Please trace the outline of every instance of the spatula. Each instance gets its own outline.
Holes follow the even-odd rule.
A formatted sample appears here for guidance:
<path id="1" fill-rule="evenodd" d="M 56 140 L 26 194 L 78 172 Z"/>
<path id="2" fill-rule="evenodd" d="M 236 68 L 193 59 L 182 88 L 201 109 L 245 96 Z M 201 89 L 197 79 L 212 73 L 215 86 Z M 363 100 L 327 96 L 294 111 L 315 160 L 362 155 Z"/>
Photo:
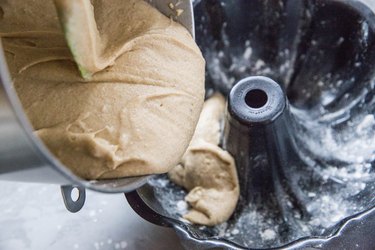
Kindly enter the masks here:
<path id="1" fill-rule="evenodd" d="M 103 51 L 101 39 L 94 16 L 94 9 L 90 0 L 54 0 L 57 10 L 59 19 L 63 29 L 67 42 L 80 71 L 82 77 L 89 80 L 93 74 L 113 64 L 117 57 L 124 52 L 120 50 L 114 51 L 109 60 L 102 57 Z M 175 2 L 172 0 L 145 0 L 157 9 L 163 14 L 176 21 L 182 24 L 190 33 L 194 38 L 194 24 L 192 2 L 191 0 L 178 0 Z"/>

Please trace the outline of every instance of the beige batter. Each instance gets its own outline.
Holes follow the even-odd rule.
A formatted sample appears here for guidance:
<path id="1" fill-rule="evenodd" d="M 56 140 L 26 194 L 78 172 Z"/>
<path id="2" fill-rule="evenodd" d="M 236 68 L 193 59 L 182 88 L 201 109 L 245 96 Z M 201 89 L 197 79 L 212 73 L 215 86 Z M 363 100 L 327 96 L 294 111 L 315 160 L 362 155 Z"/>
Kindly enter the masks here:
<path id="1" fill-rule="evenodd" d="M 193 223 L 212 226 L 227 221 L 232 214 L 236 206 L 239 196 L 239 184 L 234 159 L 229 153 L 218 146 L 220 140 L 221 130 L 220 125 L 223 118 L 225 107 L 225 98 L 219 94 L 216 94 L 205 102 L 194 136 L 182 160 L 181 164 L 174 168 L 169 173 L 170 179 L 177 184 L 189 190 L 189 194 L 184 198 L 193 208 L 183 217 Z"/>
<path id="2" fill-rule="evenodd" d="M 0 32 L 8 64 L 16 90 L 36 133 L 56 156 L 77 175 L 87 179 L 113 178 L 166 172 L 179 163 L 191 140 L 204 101 L 204 60 L 192 37 L 185 28 L 169 19 L 141 0 L 93 0 L 94 13 L 86 24 L 93 28 L 95 36 L 92 41 L 88 41 L 87 50 L 80 44 L 76 30 L 64 36 L 53 1 L 36 0 L 31 2 L 22 0 L 0 1 Z M 98 58 L 91 66 L 86 58 Z M 97 51 L 96 56 L 81 54 L 88 52 Z M 72 24 L 68 24 L 63 30 L 68 31 Z M 80 5 L 86 8 L 92 9 L 92 5 Z M 79 64 L 80 71 L 73 58 L 72 53 Z M 93 41 L 101 43 L 91 47 Z M 89 80 L 84 81 L 80 72 Z M 65 1 L 56 1 L 58 5 Z M 72 52 L 67 45 L 67 39 Z"/>

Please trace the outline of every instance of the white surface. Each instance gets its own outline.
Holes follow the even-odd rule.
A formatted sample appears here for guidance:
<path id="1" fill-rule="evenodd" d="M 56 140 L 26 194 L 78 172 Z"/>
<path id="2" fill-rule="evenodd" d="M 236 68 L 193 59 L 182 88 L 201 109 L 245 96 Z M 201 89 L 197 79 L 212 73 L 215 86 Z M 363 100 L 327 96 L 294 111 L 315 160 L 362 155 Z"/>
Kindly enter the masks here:
<path id="1" fill-rule="evenodd" d="M 123 194 L 104 194 L 87 191 L 85 205 L 80 212 L 73 214 L 66 210 L 62 199 L 59 186 L 52 185 L 6 182 L 0 182 L 0 250 L 39 250 L 46 249 L 50 250 L 71 249 L 93 250 L 122 249 L 161 249 L 182 249 L 178 239 L 173 230 L 153 225 L 140 218 L 129 206 Z"/>

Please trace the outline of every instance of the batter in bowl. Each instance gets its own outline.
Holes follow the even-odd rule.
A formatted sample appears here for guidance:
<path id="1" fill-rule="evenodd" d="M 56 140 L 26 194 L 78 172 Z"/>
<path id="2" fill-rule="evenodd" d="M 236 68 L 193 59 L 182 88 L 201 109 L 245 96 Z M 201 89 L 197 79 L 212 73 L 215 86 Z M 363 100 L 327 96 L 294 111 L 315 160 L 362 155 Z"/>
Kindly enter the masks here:
<path id="1" fill-rule="evenodd" d="M 86 70 L 76 63 L 77 55 L 86 51 L 66 42 L 71 38 L 69 33 L 64 33 L 59 21 L 56 9 L 52 1 L 35 0 L 31 3 L 21 0 L 1 1 L 0 34 L 13 83 L 26 113 L 35 130 L 35 134 L 41 138 L 55 156 L 78 176 L 87 179 L 102 179 L 151 174 L 165 173 L 178 164 L 189 144 L 194 132 L 204 100 L 204 71 L 205 63 L 200 51 L 188 31 L 179 24 L 166 17 L 142 0 L 128 0 L 92 1 L 93 17 L 90 27 L 95 27 L 100 38 L 99 50 L 105 66 L 92 70 Z"/>

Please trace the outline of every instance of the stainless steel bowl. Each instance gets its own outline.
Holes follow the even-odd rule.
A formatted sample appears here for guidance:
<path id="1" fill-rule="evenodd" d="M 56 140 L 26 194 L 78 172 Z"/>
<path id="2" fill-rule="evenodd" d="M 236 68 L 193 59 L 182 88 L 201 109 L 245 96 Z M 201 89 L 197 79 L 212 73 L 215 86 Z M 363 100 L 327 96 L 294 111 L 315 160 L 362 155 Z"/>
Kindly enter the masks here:
<path id="1" fill-rule="evenodd" d="M 62 193 L 67 209 L 75 213 L 83 206 L 85 198 L 85 188 L 106 193 L 130 192 L 144 185 L 150 176 L 130 177 L 104 180 L 88 181 L 80 178 L 75 175 L 55 158 L 38 138 L 33 134 L 33 130 L 24 112 L 13 87 L 0 41 L 0 180 L 6 180 L 32 182 L 47 183 L 53 183 L 62 185 Z M 187 28 L 193 37 L 195 33 L 194 28 L 194 22 L 192 10 L 192 1 L 183 1 L 177 6 L 185 11 L 182 14 L 173 18 Z M 162 13 L 169 17 L 174 13 L 168 4 L 169 2 L 162 0 L 146 0 Z M 71 199 L 72 185 L 78 188 L 81 197 L 75 202 Z"/>
<path id="2" fill-rule="evenodd" d="M 52 155 L 40 139 L 33 134 L 33 130 L 25 114 L 13 87 L 7 66 L 2 47 L 0 42 L 0 180 L 4 180 L 45 183 L 52 183 L 62 185 L 62 189 L 65 200 L 69 210 L 76 210 L 83 205 L 84 199 L 84 188 L 86 188 L 101 192 L 112 193 L 129 192 L 141 186 L 147 182 L 148 176 L 140 177 L 112 179 L 108 180 L 89 181 L 80 178 L 75 175 Z M 70 193 L 72 189 L 69 185 L 80 187 L 80 199 L 76 203 L 71 200 Z"/>

